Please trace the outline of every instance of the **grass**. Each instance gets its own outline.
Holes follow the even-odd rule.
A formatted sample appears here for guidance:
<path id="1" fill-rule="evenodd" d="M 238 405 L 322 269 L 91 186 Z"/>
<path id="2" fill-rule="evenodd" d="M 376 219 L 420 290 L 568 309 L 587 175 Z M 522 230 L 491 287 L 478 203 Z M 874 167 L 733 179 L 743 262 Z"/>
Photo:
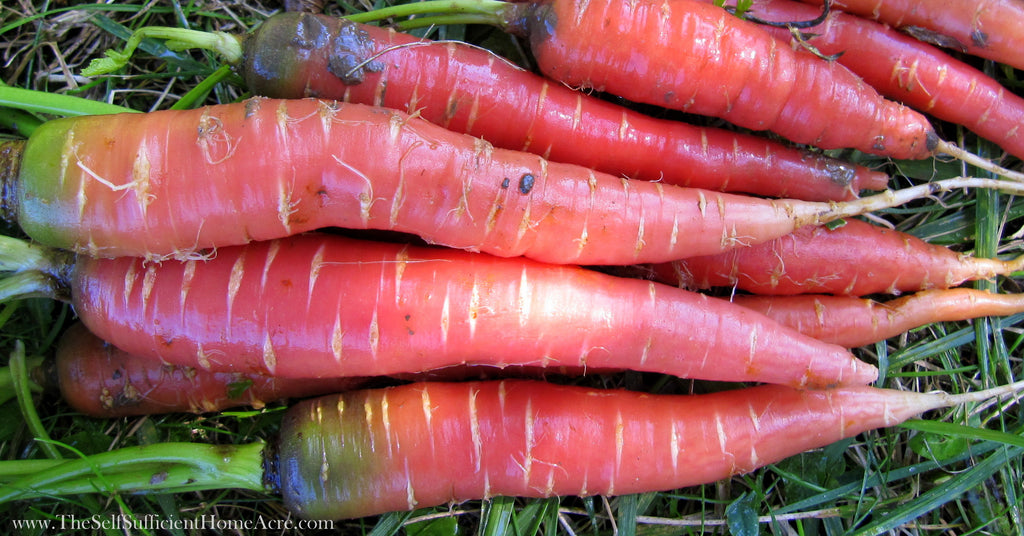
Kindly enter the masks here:
<path id="1" fill-rule="evenodd" d="M 501 498 L 335 523 L 337 532 L 379 536 L 400 533 L 427 536 L 473 532 L 490 535 L 575 534 L 663 535 L 704 533 L 829 535 L 850 534 L 1024 534 L 1022 437 L 1024 421 L 1019 403 L 932 412 L 925 421 L 864 434 L 722 482 L 680 490 L 629 496 L 535 500 Z M 149 41 L 118 75 L 88 79 L 77 74 L 90 60 L 117 46 L 137 27 L 156 24 L 245 32 L 278 8 L 277 3 L 233 2 L 84 4 L 24 1 L 0 5 L 0 50 L 3 54 L 2 83 L 16 89 L 29 89 L 144 111 L 234 101 L 246 95 L 239 82 L 207 53 L 167 51 L 158 41 Z M 197 416 L 183 414 L 102 420 L 78 415 L 53 394 L 34 393 L 23 409 L 14 399 L 0 405 L 0 460 L 43 460 L 96 454 L 119 448 L 180 442 L 238 446 L 272 438 L 280 422 L 281 406 Z M 318 527 L 279 530 L 282 520 L 292 520 L 274 495 L 260 491 L 208 490 L 166 494 L 87 494 L 0 503 L 0 532 L 12 531 L 14 520 L 50 521 L 50 529 L 23 529 L 22 534 L 126 533 L 117 521 L 133 518 L 140 534 L 235 534 L 231 522 L 257 523 L 253 534 L 318 534 Z M 934 324 L 855 352 L 884 370 L 879 385 L 917 391 L 971 391 L 1023 377 L 1024 315 L 962 323 Z M 978 256 L 1021 254 L 1024 201 L 988 192 L 957 192 L 881 215 L 897 228 Z M 52 356 L 59 335 L 75 318 L 68 306 L 42 298 L 0 303 L 0 365 L 22 344 L 28 357 Z M 14 101 L 2 100 L 0 126 L 7 137 L 24 137 L 40 121 L 74 112 L 77 100 L 32 105 L 16 92 Z M 950 161 L 892 162 L 853 152 L 840 156 L 884 167 L 899 184 L 977 172 Z M 700 391 L 719 386 L 651 375 L 629 374 L 563 381 L 664 392 Z M 515 41 L 485 29 L 457 26 L 432 29 L 432 37 L 469 40 L 504 52 L 521 62 Z M 999 149 L 953 125 L 942 125 L 941 135 L 992 159 L 1004 158 Z M 970 60 L 1020 93 L 1019 73 L 988 62 Z M 1021 292 L 1021 280 L 1006 278 L 977 284 L 994 291 Z M 190 520 L 208 530 L 154 527 L 154 520 Z M 326 6 L 333 13 L 360 11 L 384 4 L 339 6 Z M 106 520 L 106 526 L 80 523 L 91 519 Z M 3 233 L 18 236 L 18 229 L 6 228 Z"/>

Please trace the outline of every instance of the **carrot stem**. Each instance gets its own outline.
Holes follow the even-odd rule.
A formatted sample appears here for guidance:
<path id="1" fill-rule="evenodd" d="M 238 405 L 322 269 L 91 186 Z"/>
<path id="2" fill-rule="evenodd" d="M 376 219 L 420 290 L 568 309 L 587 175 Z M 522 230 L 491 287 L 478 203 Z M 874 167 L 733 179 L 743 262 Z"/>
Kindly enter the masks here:
<path id="1" fill-rule="evenodd" d="M 176 51 L 198 48 L 212 51 L 227 63 L 236 64 L 242 60 L 242 48 L 239 38 L 229 33 L 217 31 L 201 31 L 181 28 L 155 27 L 142 27 L 135 31 L 128 40 L 122 51 L 106 50 L 105 57 L 95 59 L 81 72 L 85 76 L 93 76 L 110 73 L 124 67 L 131 56 L 145 38 L 156 38 L 165 40 L 165 45 L 168 49 Z"/>
<path id="2" fill-rule="evenodd" d="M 61 455 L 54 446 L 32 403 L 30 382 L 28 378 L 28 371 L 23 341 L 17 340 L 9 361 L 13 386 L 23 418 L 31 433 L 39 445 L 41 450 L 51 459 L 61 459 Z"/>
<path id="3" fill-rule="evenodd" d="M 505 10 L 511 7 L 511 3 L 498 0 L 429 0 L 425 1 L 390 6 L 366 12 L 349 15 L 345 17 L 349 20 L 360 23 L 374 22 L 394 18 L 402 18 L 433 14 L 456 15 L 472 15 L 471 19 L 479 23 L 485 22 L 500 27 L 506 27 L 506 21 L 502 16 Z M 463 21 L 453 19 L 453 25 Z"/>
<path id="4" fill-rule="evenodd" d="M 14 500 L 43 496 L 53 496 L 92 492 L 158 492 L 175 493 L 215 489 L 245 489 L 255 491 L 266 491 L 263 467 L 265 443 L 261 441 L 240 445 L 214 445 L 174 442 L 128 447 L 87 456 L 83 455 L 68 461 L 43 464 L 37 460 L 0 461 L 0 480 L 5 475 L 26 475 L 21 478 L 10 482 L 0 492 L 0 504 Z M 30 461 L 35 473 L 28 473 L 19 463 Z"/>
<path id="5" fill-rule="evenodd" d="M 9 272 L 0 278 L 0 303 L 8 300 L 32 297 L 42 297 L 59 300 L 68 300 L 67 283 L 74 261 L 73 255 L 63 253 L 59 250 L 39 246 L 23 240 L 6 236 L 0 236 L 0 272 Z"/>

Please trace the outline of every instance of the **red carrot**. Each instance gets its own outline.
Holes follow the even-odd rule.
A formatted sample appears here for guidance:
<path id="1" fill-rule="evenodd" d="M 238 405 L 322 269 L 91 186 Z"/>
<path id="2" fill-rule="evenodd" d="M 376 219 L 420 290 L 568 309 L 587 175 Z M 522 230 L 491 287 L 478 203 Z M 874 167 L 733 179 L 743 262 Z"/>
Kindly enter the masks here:
<path id="1" fill-rule="evenodd" d="M 316 97 L 389 107 L 414 114 L 449 129 L 479 137 L 499 147 L 532 152 L 553 161 L 571 163 L 630 178 L 718 190 L 814 200 L 849 199 L 862 189 L 884 190 L 888 179 L 885 174 L 762 138 L 715 128 L 702 128 L 678 121 L 656 119 L 555 83 L 520 68 L 486 50 L 455 41 L 434 42 L 403 33 L 333 17 L 303 13 L 283 13 L 269 17 L 250 36 L 225 36 L 208 44 L 214 34 L 175 28 L 143 27 L 136 35 L 170 38 L 180 46 L 186 43 L 209 47 L 238 66 L 247 87 L 255 94 L 278 98 Z M 102 58 L 83 73 L 93 75 L 107 72 L 122 65 Z M 136 44 L 130 39 L 125 57 Z"/>
<path id="2" fill-rule="evenodd" d="M 720 480 L 868 430 L 894 425 L 928 410 L 986 396 L 984 392 L 968 395 L 922 394 L 860 386 L 827 391 L 799 391 L 779 386 L 764 386 L 697 396 L 654 395 L 622 391 L 603 391 L 541 383 L 508 381 L 497 383 L 424 383 L 383 390 L 353 392 L 303 402 L 290 409 L 283 422 L 278 457 L 282 479 L 280 488 L 287 508 L 304 518 L 349 518 L 497 496 L 613 495 L 675 489 Z"/>
<path id="3" fill-rule="evenodd" d="M 983 137 L 998 144 L 1005 150 L 1018 157 L 1024 157 L 1024 133 L 1019 132 L 1024 119 L 1024 99 L 1007 90 L 992 78 L 938 49 L 883 24 L 838 11 L 832 11 L 823 24 L 802 28 L 808 43 L 823 54 L 838 55 L 838 61 L 888 97 L 946 121 L 964 126 Z M 759 18 L 773 22 L 813 20 L 818 13 L 818 8 L 790 0 L 758 0 L 750 11 Z M 787 42 L 793 40 L 789 29 L 781 28 L 765 28 Z M 938 4 L 932 2 L 922 10 L 939 11 L 948 3 Z M 880 4 L 883 9 L 891 8 L 891 2 Z"/>
<path id="4" fill-rule="evenodd" d="M 203 261 L 148 263 L 140 258 L 60 258 L 65 254 L 50 250 L 48 274 L 72 273 L 62 282 L 78 315 L 94 334 L 128 352 L 202 369 L 268 374 L 283 377 L 376 376 L 423 371 L 467 364 L 628 369 L 726 381 L 765 381 L 812 387 L 873 381 L 876 371 L 838 346 L 824 344 L 783 327 L 760 314 L 727 302 L 646 281 L 610 276 L 576 267 L 559 266 L 446 249 L 358 241 L 334 236 L 306 235 L 219 250 L 215 258 Z"/>
<path id="5" fill-rule="evenodd" d="M 882 22 L 916 36 L 922 40 L 1023 69 L 1024 65 L 1020 52 L 1024 49 L 1024 38 L 1020 34 L 1020 23 L 1024 18 L 1024 5 L 1014 0 L 998 0 L 994 1 L 962 0 L 954 2 L 942 2 L 911 0 L 888 1 L 866 0 L 835 0 L 831 3 L 838 9 Z M 808 3 L 821 5 L 823 0 L 802 0 Z"/>
<path id="6" fill-rule="evenodd" d="M 52 363 L 38 370 L 35 379 L 38 384 L 57 388 L 66 402 L 78 412 L 100 418 L 106 418 L 176 412 L 204 413 L 240 406 L 260 408 L 271 402 L 334 393 L 366 386 L 368 378 L 276 378 L 264 375 L 232 372 L 211 372 L 191 367 L 163 364 L 156 360 L 132 355 L 106 343 L 91 333 L 81 323 L 75 323 L 62 336 Z"/>
<path id="7" fill-rule="evenodd" d="M 70 460 L 22 460 L 1 462 L 6 475 L 22 475 L 0 489 L 0 502 L 92 492 L 189 491 L 234 488 L 282 494 L 286 508 L 298 517 L 321 519 L 353 518 L 499 496 L 608 495 L 670 490 L 721 480 L 875 428 L 896 425 L 916 415 L 942 407 L 1011 396 L 1024 387 L 1024 382 L 979 392 L 953 395 L 932 392 L 925 394 L 861 386 L 822 391 L 795 390 L 779 386 L 763 386 L 705 395 L 654 395 L 618 390 L 602 390 L 526 381 L 446 383 L 428 382 L 385 389 L 354 391 L 301 402 L 286 411 L 278 440 L 241 445 L 161 444 L 130 447 Z"/>
<path id="8" fill-rule="evenodd" d="M 817 339 L 849 348 L 859 347 L 878 342 L 930 323 L 967 320 L 987 316 L 1005 316 L 1024 312 L 1024 294 L 997 294 L 969 288 L 922 291 L 886 302 L 843 296 L 819 295 L 773 296 L 741 295 L 733 297 L 733 302 L 760 312 L 781 323 Z"/>
<path id="9" fill-rule="evenodd" d="M 716 255 L 689 258 L 655 267 L 656 279 L 693 289 L 707 289 L 713 287 L 731 287 L 759 294 L 810 294 L 819 293 L 861 296 L 879 293 L 895 294 L 935 288 L 949 288 L 970 280 L 982 280 L 1024 269 L 1024 256 L 1008 261 L 968 256 L 939 245 L 931 244 L 906 233 L 877 226 L 858 220 L 848 220 L 839 228 L 805 227 L 789 235 L 769 242 Z"/>
<path id="10" fill-rule="evenodd" d="M 187 257 L 211 248 L 279 237 L 326 227 L 386 229 L 414 233 L 433 243 L 505 256 L 525 256 L 552 263 L 607 265 L 668 261 L 689 256 L 710 254 L 783 236 L 801 227 L 896 205 L 951 188 L 983 186 L 1021 192 L 1024 183 L 978 179 L 938 181 L 842 203 L 765 199 L 623 179 L 572 165 L 549 162 L 535 155 L 494 148 L 485 142 L 397 112 L 360 105 L 311 100 L 254 100 L 193 110 L 69 118 L 47 122 L 26 142 L 5 142 L 1 148 L 11 155 L 21 154 L 21 166 L 1 166 L 5 216 L 40 243 L 98 256 Z"/>
<path id="11" fill-rule="evenodd" d="M 491 13 L 497 26 L 529 38 L 530 47 L 541 73 L 570 86 L 605 91 L 632 101 L 721 118 L 752 130 L 769 130 L 795 142 L 826 148 L 855 148 L 865 152 L 901 158 L 925 158 L 933 155 L 940 141 L 925 116 L 885 99 L 844 67 L 790 50 L 755 24 L 739 19 L 720 7 L 689 0 L 623 2 L 616 0 L 550 0 L 525 3 L 484 2 L 477 10 Z M 353 15 L 349 18 L 362 22 L 393 14 L 382 10 L 376 13 Z M 452 2 L 437 2 L 439 7 L 450 6 Z M 465 2 L 476 8 L 481 2 Z"/>

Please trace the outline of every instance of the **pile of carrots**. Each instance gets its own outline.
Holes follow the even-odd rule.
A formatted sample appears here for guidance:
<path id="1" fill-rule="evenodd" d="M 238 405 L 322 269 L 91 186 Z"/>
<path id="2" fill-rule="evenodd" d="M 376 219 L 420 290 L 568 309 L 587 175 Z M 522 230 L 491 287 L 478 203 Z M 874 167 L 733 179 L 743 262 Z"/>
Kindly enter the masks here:
<path id="1" fill-rule="evenodd" d="M 309 13 L 278 13 L 248 36 L 151 27 L 86 70 L 93 77 L 122 67 L 142 36 L 165 38 L 173 48 L 205 47 L 236 67 L 255 97 L 196 109 L 51 120 L 26 139 L 0 142 L 2 215 L 30 238 L 0 238 L 1 299 L 44 296 L 71 303 L 80 323 L 67 332 L 53 364 L 36 368 L 35 383 L 56 387 L 78 411 L 99 417 L 213 410 L 321 395 L 291 407 L 253 486 L 280 493 L 294 515 L 318 519 L 351 518 L 497 496 L 609 495 L 672 489 L 725 478 L 947 405 L 1012 394 L 1024 385 L 956 397 L 877 388 L 878 370 L 854 351 L 930 323 L 1024 313 L 1024 296 L 963 288 L 965 282 L 1011 276 L 1024 270 L 1024 257 L 1001 259 L 968 256 L 857 216 L 967 186 L 1024 193 L 1024 182 L 1012 166 L 986 166 L 1002 178 L 962 177 L 889 190 L 888 174 L 823 152 L 843 148 L 892 159 L 924 159 L 943 154 L 985 164 L 939 136 L 928 116 L 963 125 L 1021 159 L 1024 101 L 963 61 L 895 29 L 906 14 L 872 12 L 888 25 L 860 17 L 853 1 L 826 10 L 787 0 L 757 0 L 743 15 L 702 0 L 542 0 L 534 2 L 461 1 L 409 4 L 432 11 L 409 19 L 406 5 L 344 19 Z M 476 19 L 523 37 L 538 68 L 534 73 L 466 43 L 429 41 L 367 23 L 386 17 L 400 29 L 436 23 L 454 3 L 476 10 Z M 707 395 L 672 396 L 560 386 L 539 379 L 546 374 L 593 375 L 627 370 L 756 385 Z M 24 475 L 0 501 L 57 493 Z M 720 118 L 736 127 L 694 126 L 676 112 Z M 967 52 L 998 46 L 972 28 Z M 602 95 L 665 110 L 658 118 Z M 80 476 L 69 493 L 103 482 Z M 46 473 L 74 472 L 55 463 Z M 762 22 L 807 21 L 797 27 Z"/>

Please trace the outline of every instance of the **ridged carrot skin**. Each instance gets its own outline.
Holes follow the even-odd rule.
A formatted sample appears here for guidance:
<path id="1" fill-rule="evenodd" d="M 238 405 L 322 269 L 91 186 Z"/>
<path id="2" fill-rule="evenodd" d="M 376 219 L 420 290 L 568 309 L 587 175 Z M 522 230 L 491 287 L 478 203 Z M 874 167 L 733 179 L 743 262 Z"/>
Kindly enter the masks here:
<path id="1" fill-rule="evenodd" d="M 789 235 L 769 242 L 716 255 L 689 258 L 655 267 L 655 279 L 693 289 L 706 289 L 714 287 L 732 287 L 758 294 L 833 294 L 859 296 L 882 293 L 893 294 L 938 288 L 950 288 L 969 280 L 981 280 L 1011 273 L 1024 268 L 1024 258 L 1009 260 L 981 258 L 959 253 L 946 247 L 926 242 L 909 234 L 852 219 L 834 230 L 819 226 L 802 228 Z"/>
<path id="2" fill-rule="evenodd" d="M 497 496 L 549 497 L 560 495 L 611 495 L 670 490 L 720 480 L 871 429 L 893 425 L 938 405 L 929 395 L 861 386 L 827 391 L 796 390 L 779 386 L 764 386 L 705 395 L 654 395 L 623 391 L 605 391 L 540 382 L 508 381 L 463 383 L 422 383 L 381 390 L 357 391 L 305 401 L 289 409 L 283 421 L 278 456 L 285 507 L 300 517 L 322 519 L 352 518 Z"/>
<path id="3" fill-rule="evenodd" d="M 837 0 L 831 3 L 834 8 L 883 22 L 888 25 L 919 36 L 924 40 L 980 57 L 994 60 L 1024 70 L 1024 58 L 1020 55 L 1024 48 L 1024 38 L 1020 33 L 1020 25 L 1024 17 L 1024 5 L 1015 0 L 961 0 L 954 2 L 941 2 L 914 0 Z M 821 5 L 823 0 L 802 0 L 810 4 Z"/>
<path id="4" fill-rule="evenodd" d="M 306 235 L 218 250 L 217 257 L 204 261 L 149 263 L 139 258 L 78 258 L 70 285 L 75 310 L 94 334 L 128 352 L 202 369 L 259 373 L 283 377 L 380 376 L 466 365 L 629 369 L 724 381 L 776 382 L 808 387 L 872 382 L 877 371 L 838 346 L 825 344 L 785 328 L 758 313 L 721 300 L 646 281 L 614 277 L 576 267 L 559 266 L 453 250 L 353 240 L 335 236 Z"/>
<path id="5" fill-rule="evenodd" d="M 535 153 L 553 161 L 577 164 L 619 176 L 708 189 L 812 200 L 834 200 L 854 197 L 860 189 L 884 190 L 888 179 L 885 174 L 755 136 L 653 118 L 550 81 L 518 67 L 488 51 L 462 43 L 424 40 L 392 30 L 309 13 L 282 13 L 269 18 L 243 42 L 243 58 L 240 70 L 248 88 L 256 94 L 279 98 L 319 97 L 396 108 L 456 131 L 482 138 L 498 147 Z"/>
<path id="6" fill-rule="evenodd" d="M 80 323 L 74 323 L 61 337 L 52 366 L 53 379 L 64 400 L 78 412 L 98 418 L 110 418 L 167 413 L 204 413 L 242 406 L 260 408 L 270 403 L 290 399 L 335 393 L 366 386 L 370 381 L 365 378 L 276 378 L 264 375 L 232 372 L 211 372 L 191 367 L 164 364 L 158 360 L 129 354 L 109 344 L 92 334 Z"/>
<path id="7" fill-rule="evenodd" d="M 766 199 L 624 179 L 573 165 L 549 162 L 536 155 L 495 148 L 488 143 L 393 110 L 335 101 L 252 99 L 244 102 L 190 110 L 69 118 L 45 122 L 25 144 L 19 173 L 3 170 L 4 215 L 39 243 L 96 256 L 188 257 L 212 248 L 275 238 L 327 227 L 392 230 L 417 234 L 431 243 L 503 256 L 525 256 L 550 263 L 608 265 L 658 262 L 711 253 L 784 235 L 801 226 L 816 223 L 836 207 L 836 203 Z"/>
<path id="8" fill-rule="evenodd" d="M 996 294 L 971 288 L 957 288 L 922 291 L 885 302 L 848 296 L 816 295 L 774 296 L 740 295 L 733 298 L 735 303 L 758 311 L 781 323 L 819 340 L 849 348 L 854 348 L 876 343 L 930 323 L 962 321 L 987 316 L 1005 316 L 1024 312 L 1024 294 Z"/>
<path id="9" fill-rule="evenodd" d="M 518 4 L 525 13 L 522 32 L 527 33 L 540 70 L 550 77 L 575 87 L 598 89 L 636 101 L 720 118 L 753 130 L 770 130 L 789 140 L 825 148 L 855 148 L 865 152 L 910 159 L 929 158 L 939 141 L 925 116 L 886 99 L 843 66 L 791 50 L 755 24 L 736 17 L 720 7 L 691 0 L 645 0 L 630 2 L 615 0 L 552 0 L 533 4 Z"/>
<path id="10" fill-rule="evenodd" d="M 1020 128 L 1024 121 L 1024 99 L 1009 91 L 993 79 L 971 66 L 930 45 L 878 22 L 833 10 L 823 24 L 803 29 L 809 36 L 806 41 L 824 54 L 841 54 L 837 61 L 858 75 L 884 95 L 940 119 L 964 126 L 986 139 L 994 142 L 1011 154 L 1024 158 L 1024 134 Z M 772 21 L 798 21 L 814 19 L 820 9 L 799 2 L 786 0 L 757 0 L 751 11 L 759 18 Z M 787 28 L 765 28 L 781 39 L 792 41 L 792 36 Z M 933 1 L 921 9 L 940 10 Z"/>

